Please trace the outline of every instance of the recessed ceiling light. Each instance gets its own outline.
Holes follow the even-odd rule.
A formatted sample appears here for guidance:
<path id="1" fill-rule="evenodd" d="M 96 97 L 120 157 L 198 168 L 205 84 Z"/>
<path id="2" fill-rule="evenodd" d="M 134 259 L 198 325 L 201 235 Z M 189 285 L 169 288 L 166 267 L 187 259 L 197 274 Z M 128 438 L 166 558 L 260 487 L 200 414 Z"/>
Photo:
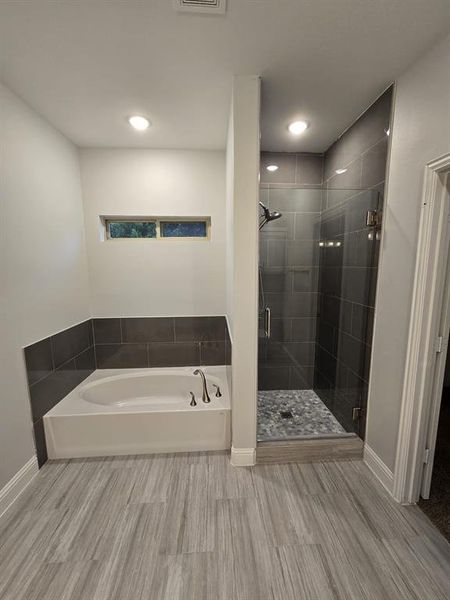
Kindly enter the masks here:
<path id="1" fill-rule="evenodd" d="M 308 123 L 305 121 L 296 121 L 291 123 L 288 127 L 289 131 L 294 135 L 299 135 L 305 131 L 308 127 Z"/>
<path id="2" fill-rule="evenodd" d="M 129 117 L 128 121 L 131 126 L 135 129 L 139 131 L 143 131 L 147 129 L 150 125 L 150 121 L 146 118 L 142 116 L 135 115 L 130 117 Z"/>
<path id="3" fill-rule="evenodd" d="M 277 171 L 279 168 L 279 166 L 274 164 L 270 164 L 272 165 L 268 165 L 266 168 L 268 171 L 273 172 Z"/>
<path id="4" fill-rule="evenodd" d="M 347 172 L 347 168 L 339 168 L 341 169 L 337 169 L 336 168 L 335 173 L 339 175 L 344 173 Z"/>

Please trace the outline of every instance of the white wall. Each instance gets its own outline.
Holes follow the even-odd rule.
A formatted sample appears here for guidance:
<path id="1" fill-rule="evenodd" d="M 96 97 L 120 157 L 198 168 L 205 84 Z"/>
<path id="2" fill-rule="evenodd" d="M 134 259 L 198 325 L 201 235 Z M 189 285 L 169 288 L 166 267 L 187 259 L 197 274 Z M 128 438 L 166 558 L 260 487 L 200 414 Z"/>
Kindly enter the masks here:
<path id="1" fill-rule="evenodd" d="M 230 336 L 233 340 L 233 282 L 234 270 L 233 266 L 234 256 L 233 250 L 234 222 L 233 201 L 234 197 L 234 133 L 233 106 L 231 102 L 227 137 L 226 158 L 226 312 L 229 328 Z"/>
<path id="2" fill-rule="evenodd" d="M 225 153 L 212 151 L 148 150 L 97 150 L 87 149 L 81 151 L 81 167 L 93 315 L 97 317 L 130 316 L 178 316 L 225 315 L 226 309 L 225 258 L 226 225 L 225 212 Z M 100 241 L 99 215 L 166 216 L 212 216 L 211 241 L 138 240 Z"/>
<path id="3" fill-rule="evenodd" d="M 389 168 L 387 197 L 385 206 L 383 242 L 378 284 L 369 405 L 366 441 L 390 470 L 394 470 L 410 314 L 424 168 L 428 162 L 450 152 L 450 37 L 447 37 L 405 73 L 397 82 Z"/>
<path id="4" fill-rule="evenodd" d="M 238 76 L 234 78 L 231 117 L 231 131 L 227 142 L 233 146 L 229 148 L 229 175 L 233 182 L 233 264 L 232 301 L 233 337 L 232 360 L 232 462 L 236 465 L 252 464 L 256 445 L 257 354 L 258 318 L 258 214 L 260 149 L 259 142 L 260 90 L 260 79 L 254 76 Z"/>
<path id="5" fill-rule="evenodd" d="M 78 157 L 76 148 L 6 88 L 0 85 L 0 91 L 1 189 L 0 284 L 1 288 L 0 303 L 0 489 L 34 454 L 31 419 L 22 347 L 90 317 L 86 259 Z"/>

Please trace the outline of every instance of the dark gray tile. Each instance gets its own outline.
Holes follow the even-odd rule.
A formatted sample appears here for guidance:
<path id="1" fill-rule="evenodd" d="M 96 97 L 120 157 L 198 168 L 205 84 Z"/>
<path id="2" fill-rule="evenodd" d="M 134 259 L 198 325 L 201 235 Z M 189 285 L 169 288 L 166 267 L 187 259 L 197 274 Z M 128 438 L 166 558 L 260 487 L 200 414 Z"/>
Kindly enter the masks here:
<path id="1" fill-rule="evenodd" d="M 288 266 L 319 266 L 319 246 L 317 242 L 311 241 L 295 241 L 286 243 L 286 258 Z"/>
<path id="2" fill-rule="evenodd" d="M 314 367 L 308 366 L 297 366 L 295 367 L 291 367 L 290 372 L 290 376 L 289 389 L 312 389 L 314 384 Z"/>
<path id="3" fill-rule="evenodd" d="M 311 267 L 292 267 L 291 269 L 293 277 L 293 292 L 315 292 L 318 290 L 319 268 L 310 266 Z"/>
<path id="4" fill-rule="evenodd" d="M 47 338 L 24 348 L 25 360 L 29 385 L 30 385 L 49 375 L 53 369 L 53 363 L 50 338 Z"/>
<path id="5" fill-rule="evenodd" d="M 267 252 L 266 265 L 269 267 L 285 267 L 287 264 L 287 246 L 285 241 L 281 240 L 269 240 L 267 243 Z"/>
<path id="6" fill-rule="evenodd" d="M 93 325 L 95 344 L 104 343 L 122 343 L 120 318 L 97 318 L 93 320 Z"/>
<path id="7" fill-rule="evenodd" d="M 276 341 L 290 341 L 292 338 L 292 320 L 287 318 L 271 318 L 271 340 Z"/>
<path id="8" fill-rule="evenodd" d="M 225 364 L 227 365 L 231 365 L 232 363 L 232 344 L 230 339 L 228 338 L 225 342 Z"/>
<path id="9" fill-rule="evenodd" d="M 86 376 L 87 376 L 94 371 L 96 367 L 94 346 L 83 352 L 75 358 L 76 369 L 80 371 L 86 371 Z"/>
<path id="10" fill-rule="evenodd" d="M 261 390 L 274 390 L 289 389 L 290 381 L 290 367 L 286 366 L 280 367 L 260 367 L 258 371 L 258 388 Z"/>
<path id="11" fill-rule="evenodd" d="M 292 341 L 297 342 L 315 342 L 316 326 L 316 318 L 312 317 L 308 318 L 295 318 L 291 320 L 292 326 Z"/>
<path id="12" fill-rule="evenodd" d="M 341 306 L 342 300 L 338 297 L 326 295 L 322 295 L 321 300 L 320 307 L 319 318 L 324 320 L 331 324 L 339 323 L 341 314 Z M 351 318 L 351 312 L 350 315 Z"/>
<path id="13" fill-rule="evenodd" d="M 295 213 L 285 211 L 280 218 L 266 223 L 260 233 L 260 238 L 264 240 L 290 240 L 294 239 Z"/>
<path id="14" fill-rule="evenodd" d="M 74 326 L 51 337 L 53 352 L 54 363 L 56 368 L 63 364 L 93 345 L 93 340 L 91 319 L 78 325 Z"/>
<path id="15" fill-rule="evenodd" d="M 177 342 L 173 343 L 153 342 L 148 344 L 149 367 L 156 367 L 199 366 L 200 356 L 199 344 L 195 342 Z"/>
<path id="16" fill-rule="evenodd" d="M 359 153 L 363 152 L 374 145 L 378 141 L 387 137 L 385 132 L 390 128 L 391 107 L 392 103 L 393 85 L 362 115 L 355 125 L 355 145 Z"/>
<path id="17" fill-rule="evenodd" d="M 291 358 L 294 365 L 310 366 L 314 366 L 315 348 L 315 343 L 301 342 L 287 342 L 283 345 L 285 345 L 286 350 Z"/>
<path id="18" fill-rule="evenodd" d="M 296 184 L 305 185 L 322 185 L 323 165 L 323 157 L 321 154 L 307 153 L 297 153 L 296 176 Z"/>
<path id="19" fill-rule="evenodd" d="M 386 176 L 386 167 L 388 148 L 388 138 L 386 137 L 366 152 L 362 158 L 362 170 L 361 187 L 368 188 L 379 184 L 385 180 Z"/>
<path id="20" fill-rule="evenodd" d="M 342 268 L 334 266 L 329 267 L 327 266 L 323 266 L 320 273 L 320 289 L 321 293 L 326 294 L 337 296 L 341 296 L 342 280 Z"/>
<path id="21" fill-rule="evenodd" d="M 352 323 L 351 334 L 356 338 L 370 345 L 372 344 L 374 313 L 374 309 L 371 307 L 366 307 L 361 305 L 353 304 L 352 307 Z"/>
<path id="22" fill-rule="evenodd" d="M 285 153 L 279 152 L 275 153 L 267 152 L 261 152 L 260 165 L 260 183 L 286 183 L 295 184 L 296 162 L 296 155 L 291 153 Z M 279 167 L 277 171 L 269 172 L 266 167 L 273 164 Z"/>
<path id="23" fill-rule="evenodd" d="M 96 346 L 97 369 L 120 368 L 143 368 L 148 366 L 147 351 L 147 345 L 144 343 L 132 343 L 128 344 L 100 344 Z"/>
<path id="24" fill-rule="evenodd" d="M 322 375 L 330 384 L 330 386 L 334 387 L 336 378 L 337 359 L 319 345 L 316 352 L 316 361 L 315 365 Z"/>
<path id="25" fill-rule="evenodd" d="M 271 210 L 277 210 L 281 212 L 320 212 L 323 193 L 321 189 L 293 188 L 271 188 L 269 191 L 269 205 Z"/>
<path id="26" fill-rule="evenodd" d="M 351 302 L 364 305 L 373 306 L 376 280 L 374 282 L 374 278 L 376 275 L 376 269 L 356 267 L 344 267 L 342 270 L 342 297 Z"/>
<path id="27" fill-rule="evenodd" d="M 384 93 L 325 153 L 324 162 L 324 177 L 327 179 L 333 174 L 336 169 L 346 165 L 354 160 L 361 155 L 378 141 L 386 137 L 386 131 L 389 127 L 390 122 L 393 86 Z"/>
<path id="28" fill-rule="evenodd" d="M 289 352 L 287 348 L 287 343 L 277 341 L 270 339 L 271 340 L 265 339 L 259 341 L 258 354 L 258 358 L 259 366 L 290 366 L 296 364 L 293 356 Z"/>
<path id="29" fill-rule="evenodd" d="M 327 207 L 329 208 L 340 203 L 347 198 L 353 195 L 352 191 L 361 189 L 361 182 L 362 162 L 360 157 L 358 157 L 349 164 L 342 162 L 342 167 L 337 167 L 347 169 L 344 173 L 340 174 L 333 173 L 326 182 L 327 192 Z M 348 191 L 348 193 L 341 194 L 332 192 L 336 190 Z"/>
<path id="30" fill-rule="evenodd" d="M 345 238 L 343 243 L 344 251 L 343 266 L 370 267 L 376 267 L 378 263 L 379 247 L 380 242 L 376 238 L 376 232 L 372 229 L 368 228 L 363 230 L 349 233 L 345 235 Z"/>
<path id="31" fill-rule="evenodd" d="M 224 316 L 217 317 L 175 317 L 175 341 L 193 341 L 197 342 L 204 341 L 225 341 L 225 335 L 226 321 Z"/>
<path id="32" fill-rule="evenodd" d="M 318 319 L 318 342 L 320 346 L 326 350 L 331 354 L 335 356 L 336 354 L 336 331 L 335 327 L 331 325 L 322 319 Z"/>
<path id="33" fill-rule="evenodd" d="M 281 293 L 266 293 L 266 303 L 271 309 L 272 313 L 272 317 L 282 317 L 286 318 L 301 317 L 315 317 L 317 313 L 317 294 L 313 293 L 295 293 L 288 295 Z"/>
<path id="34" fill-rule="evenodd" d="M 344 365 L 356 374 L 363 379 L 365 378 L 367 353 L 367 345 L 344 333 L 339 334 L 338 347 L 338 360 Z"/>
<path id="35" fill-rule="evenodd" d="M 156 342 L 174 342 L 174 319 L 170 317 L 150 318 L 121 318 L 122 334 L 123 343 Z"/>
<path id="36" fill-rule="evenodd" d="M 48 459 L 47 452 L 44 427 L 43 423 L 43 419 L 41 418 L 33 424 L 34 439 L 35 443 L 36 452 L 39 468 L 43 466 Z"/>
<path id="37" fill-rule="evenodd" d="M 75 360 L 71 360 L 44 379 L 36 383 L 30 387 L 30 399 L 32 412 L 33 422 L 38 420 L 86 378 L 85 371 L 78 371 L 76 368 Z"/>
<path id="38" fill-rule="evenodd" d="M 200 365 L 204 366 L 211 365 L 224 365 L 227 363 L 226 350 L 226 343 L 221 341 L 215 341 L 211 342 L 200 342 Z"/>
<path id="39" fill-rule="evenodd" d="M 290 269 L 283 267 L 265 267 L 262 272 L 262 278 L 264 290 L 266 292 L 281 292 L 286 291 L 290 293 L 292 290 L 292 273 Z"/>
<path id="40" fill-rule="evenodd" d="M 305 241 L 314 240 L 318 240 L 320 237 L 320 213 L 295 213 L 295 240 Z"/>

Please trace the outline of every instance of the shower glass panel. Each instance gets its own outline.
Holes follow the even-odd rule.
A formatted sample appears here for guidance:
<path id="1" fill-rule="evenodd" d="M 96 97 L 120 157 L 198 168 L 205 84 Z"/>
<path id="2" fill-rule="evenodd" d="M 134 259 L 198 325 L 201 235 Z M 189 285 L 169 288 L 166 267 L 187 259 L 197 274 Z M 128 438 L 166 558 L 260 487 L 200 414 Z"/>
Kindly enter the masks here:
<path id="1" fill-rule="evenodd" d="M 269 186 L 260 190 L 262 218 L 265 208 L 271 213 L 282 213 L 277 218 L 265 223 L 260 232 L 259 287 L 259 345 L 258 440 L 358 435 L 364 438 L 364 432 L 380 233 L 377 220 L 381 214 L 380 194 L 374 190 L 325 190 L 314 188 Z M 374 224 L 367 225 L 368 212 Z"/>

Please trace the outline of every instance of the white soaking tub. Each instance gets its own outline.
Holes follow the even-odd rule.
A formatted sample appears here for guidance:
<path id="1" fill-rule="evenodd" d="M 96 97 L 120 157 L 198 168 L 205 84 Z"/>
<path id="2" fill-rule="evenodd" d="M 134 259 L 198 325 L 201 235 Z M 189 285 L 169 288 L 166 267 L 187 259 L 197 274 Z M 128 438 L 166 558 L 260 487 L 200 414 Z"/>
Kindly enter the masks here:
<path id="1" fill-rule="evenodd" d="M 202 401 L 202 379 L 192 373 L 197 367 L 96 370 L 43 417 L 49 459 L 191 451 L 230 449 L 230 400 L 227 382 L 227 366 L 201 367 L 206 377 L 211 403 L 207 404 Z M 194 393 L 197 406 L 190 406 L 191 398 L 190 392 Z M 220 387 L 222 397 L 216 397 L 216 389 L 213 384 Z"/>

